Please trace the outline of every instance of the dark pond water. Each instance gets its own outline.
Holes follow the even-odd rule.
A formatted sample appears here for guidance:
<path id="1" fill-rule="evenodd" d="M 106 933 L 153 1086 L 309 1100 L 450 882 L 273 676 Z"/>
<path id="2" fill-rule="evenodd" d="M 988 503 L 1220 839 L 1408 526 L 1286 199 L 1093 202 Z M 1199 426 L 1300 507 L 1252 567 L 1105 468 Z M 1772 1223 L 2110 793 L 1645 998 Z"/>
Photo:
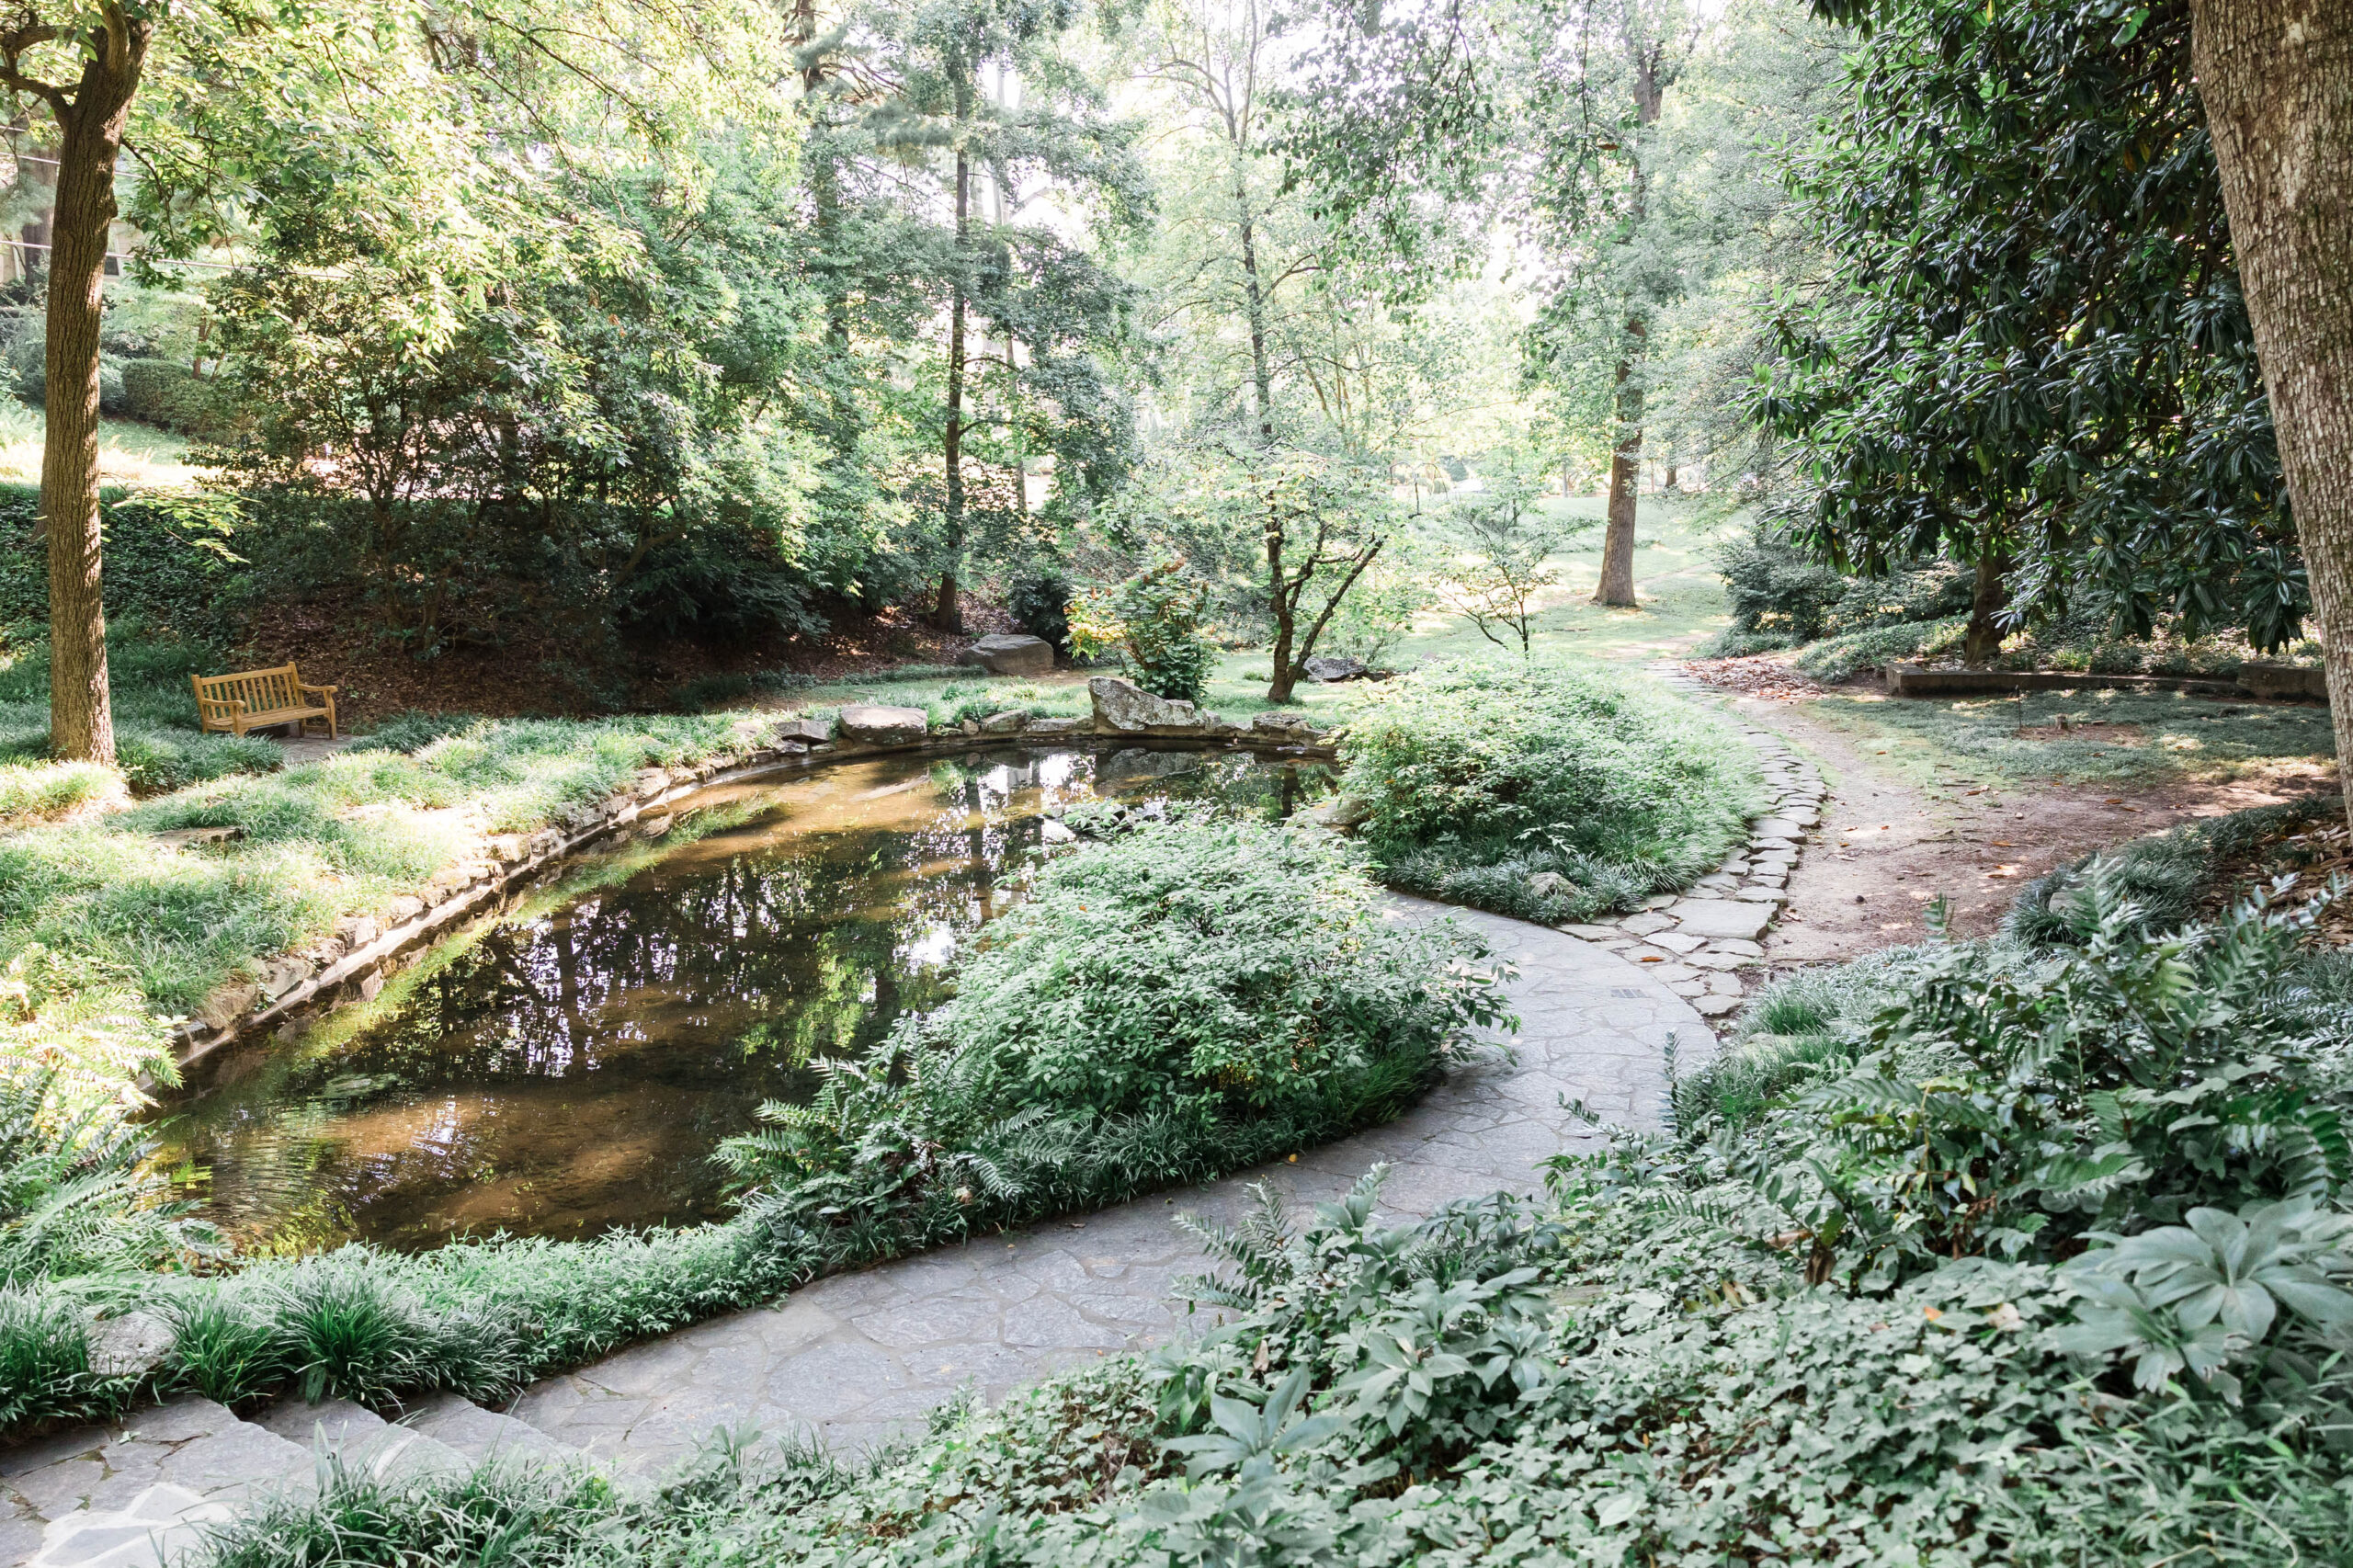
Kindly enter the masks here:
<path id="1" fill-rule="evenodd" d="M 1047 807 L 1092 800 L 1212 799 L 1279 815 L 1323 789 L 1322 769 L 1236 753 L 1005 749 L 939 760 L 881 758 L 752 789 L 711 792 L 692 803 L 706 835 L 659 852 L 588 862 L 559 888 L 449 943 L 414 973 L 390 1013 L 362 1027 L 328 1020 L 301 1041 L 257 1040 L 199 1062 L 159 1123 L 159 1165 L 246 1250 L 307 1250 L 357 1238 L 413 1249 L 466 1232 L 581 1236 L 620 1225 L 694 1222 L 725 1210 L 724 1176 L 708 1156 L 721 1138 L 749 1129 L 761 1101 L 807 1096 L 812 1055 L 849 1051 L 880 1038 L 901 1013 L 939 1004 L 957 944 L 1013 903 L 1006 880 L 1039 848 Z"/>

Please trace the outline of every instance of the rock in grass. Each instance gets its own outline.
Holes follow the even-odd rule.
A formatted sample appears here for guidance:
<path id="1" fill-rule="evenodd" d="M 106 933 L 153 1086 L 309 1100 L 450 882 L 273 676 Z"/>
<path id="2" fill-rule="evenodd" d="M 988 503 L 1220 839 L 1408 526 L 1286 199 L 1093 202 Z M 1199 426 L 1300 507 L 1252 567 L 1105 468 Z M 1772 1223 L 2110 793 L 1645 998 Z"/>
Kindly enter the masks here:
<path id="1" fill-rule="evenodd" d="M 1050 673 L 1055 664 L 1052 645 L 1035 636 L 1000 633 L 981 637 L 962 656 L 962 663 L 979 665 L 995 675 L 1029 675 Z"/>
<path id="2" fill-rule="evenodd" d="M 1545 899 L 1572 897 L 1579 891 L 1576 884 L 1563 873 L 1543 870 L 1530 875 L 1528 880 L 1529 891 L 1533 896 Z"/>
<path id="3" fill-rule="evenodd" d="M 1305 660 L 1303 669 L 1310 678 L 1321 683 L 1337 683 L 1364 678 L 1369 673 L 1367 666 L 1360 661 L 1350 657 L 1318 655 Z"/>
<path id="4" fill-rule="evenodd" d="M 842 739 L 875 744 L 898 744 L 925 739 L 928 723 L 923 709 L 878 705 L 849 705 L 840 710 L 839 729 Z"/>
<path id="5" fill-rule="evenodd" d="M 986 716 L 980 722 L 981 732 L 987 733 L 1009 733 L 1017 732 L 1021 728 L 1026 716 L 1022 710 L 1012 710 Z"/>
<path id="6" fill-rule="evenodd" d="M 1195 704 L 1161 698 L 1144 691 L 1128 680 L 1098 676 L 1088 682 L 1097 730 L 1119 733 L 1138 733 L 1153 729 L 1197 728 L 1201 717 Z"/>

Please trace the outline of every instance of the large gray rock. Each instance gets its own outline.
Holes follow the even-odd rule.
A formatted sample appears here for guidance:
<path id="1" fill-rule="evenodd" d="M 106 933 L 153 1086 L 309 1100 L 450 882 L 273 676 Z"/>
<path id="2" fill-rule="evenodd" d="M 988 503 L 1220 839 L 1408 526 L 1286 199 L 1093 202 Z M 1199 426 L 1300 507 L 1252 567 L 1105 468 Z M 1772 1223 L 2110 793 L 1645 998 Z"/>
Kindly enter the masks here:
<path id="1" fill-rule="evenodd" d="M 1138 733 L 1160 729 L 1191 729 L 1199 727 L 1201 716 L 1194 704 L 1163 699 L 1144 691 L 1125 679 L 1097 676 L 1088 682 L 1097 730 L 1119 733 Z"/>
<path id="2" fill-rule="evenodd" d="M 1350 657 L 1318 655 L 1308 658 L 1302 666 L 1310 678 L 1321 683 L 1336 683 L 1363 678 L 1369 674 L 1367 667 L 1361 661 Z"/>
<path id="3" fill-rule="evenodd" d="M 1055 661 L 1051 644 L 1032 635 L 997 633 L 981 637 L 962 656 L 963 663 L 980 665 L 992 673 L 1003 675 L 1033 675 L 1051 672 Z"/>
<path id="4" fill-rule="evenodd" d="M 922 740 L 926 735 L 926 713 L 921 709 L 878 705 L 849 705 L 839 710 L 839 733 L 843 739 L 876 744 L 895 744 Z"/>
<path id="5" fill-rule="evenodd" d="M 797 719 L 787 722 L 779 727 L 777 733 L 780 739 L 813 744 L 821 744 L 833 739 L 833 726 L 829 722 L 817 719 Z"/>

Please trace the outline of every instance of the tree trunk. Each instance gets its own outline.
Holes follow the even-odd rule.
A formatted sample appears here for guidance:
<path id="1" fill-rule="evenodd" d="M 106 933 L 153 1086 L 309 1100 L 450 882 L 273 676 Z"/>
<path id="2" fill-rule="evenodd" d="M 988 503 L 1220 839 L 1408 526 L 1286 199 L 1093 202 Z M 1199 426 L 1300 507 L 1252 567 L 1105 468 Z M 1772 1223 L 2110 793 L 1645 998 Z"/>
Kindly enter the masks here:
<path id="1" fill-rule="evenodd" d="M 45 366 L 45 434 L 40 508 L 48 551 L 51 649 L 51 754 L 62 759 L 115 762 L 105 635 L 98 493 L 99 335 L 104 269 L 111 222 L 116 215 L 114 171 L 153 26 L 109 5 L 102 12 L 106 26 L 92 30 L 82 75 L 71 99 L 51 98 L 61 125 L 48 288 Z"/>
<path id="2" fill-rule="evenodd" d="M 1617 395 L 1620 437 L 1613 454 L 1600 579 L 1592 604 L 1630 608 L 1637 606 L 1632 574 L 1643 402 L 1643 389 L 1634 377 L 1636 366 L 1632 354 L 1617 367 Z M 1639 318 L 1628 324 L 1638 352 L 1646 328 Z"/>
<path id="3" fill-rule="evenodd" d="M 2353 811 L 2353 8 L 2341 0 L 2193 0 L 2193 64 L 2218 161 L 2231 233 L 2275 426 L 2283 472 L 2325 653 L 2340 779 Z"/>
<path id="4" fill-rule="evenodd" d="M 2008 554 L 1987 542 L 1981 545 L 1975 571 L 1971 616 L 1964 636 L 1964 660 L 1970 667 L 1983 667 L 1998 653 L 2003 633 L 1995 619 L 2006 601 L 2005 583 L 2010 565 Z"/>
<path id="5" fill-rule="evenodd" d="M 951 290 L 951 317 L 948 370 L 946 428 L 944 437 L 946 492 L 944 531 L 948 560 L 942 571 L 932 621 L 937 630 L 959 633 L 963 630 L 958 592 L 957 567 L 963 543 L 965 498 L 961 471 L 962 414 L 966 353 L 966 298 L 964 271 L 969 228 L 970 164 L 964 150 L 958 149 L 955 185 L 956 270 Z"/>
<path id="6" fill-rule="evenodd" d="M 1249 204 L 1242 158 L 1237 149 L 1234 165 L 1234 187 L 1256 401 L 1261 444 L 1272 444 L 1271 399 L 1271 376 L 1267 343 L 1264 295 L 1256 256 L 1254 217 Z"/>
<path id="7" fill-rule="evenodd" d="M 1291 658 L 1295 634 L 1296 608 L 1289 596 L 1284 564 L 1285 531 L 1270 493 L 1265 542 L 1270 582 L 1270 606 L 1277 627 L 1267 701 L 1279 704 L 1290 701 L 1296 678 Z"/>

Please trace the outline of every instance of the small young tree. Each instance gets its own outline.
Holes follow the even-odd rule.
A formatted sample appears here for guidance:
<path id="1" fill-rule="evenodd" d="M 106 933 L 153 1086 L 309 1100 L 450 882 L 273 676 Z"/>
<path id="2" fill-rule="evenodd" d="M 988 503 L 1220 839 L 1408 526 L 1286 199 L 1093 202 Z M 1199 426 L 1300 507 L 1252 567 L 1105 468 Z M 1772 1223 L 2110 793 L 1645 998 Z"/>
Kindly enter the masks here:
<path id="1" fill-rule="evenodd" d="M 1192 575 L 1182 559 L 1163 557 L 1116 587 L 1090 589 L 1072 601 L 1066 610 L 1073 652 L 1086 658 L 1118 653 L 1142 688 L 1169 700 L 1202 701 L 1215 653 L 1200 631 L 1208 597 L 1205 585 Z"/>
<path id="2" fill-rule="evenodd" d="M 1483 637 L 1499 647 L 1509 649 L 1504 632 L 1515 635 L 1524 660 L 1531 656 L 1531 631 L 1538 596 L 1561 581 L 1549 559 L 1565 541 L 1597 526 L 1591 518 L 1565 518 L 1542 511 L 1535 484 L 1509 477 L 1494 488 L 1448 506 L 1439 520 L 1452 556 L 1438 584 L 1439 599 L 1449 608 L 1470 619 Z"/>

